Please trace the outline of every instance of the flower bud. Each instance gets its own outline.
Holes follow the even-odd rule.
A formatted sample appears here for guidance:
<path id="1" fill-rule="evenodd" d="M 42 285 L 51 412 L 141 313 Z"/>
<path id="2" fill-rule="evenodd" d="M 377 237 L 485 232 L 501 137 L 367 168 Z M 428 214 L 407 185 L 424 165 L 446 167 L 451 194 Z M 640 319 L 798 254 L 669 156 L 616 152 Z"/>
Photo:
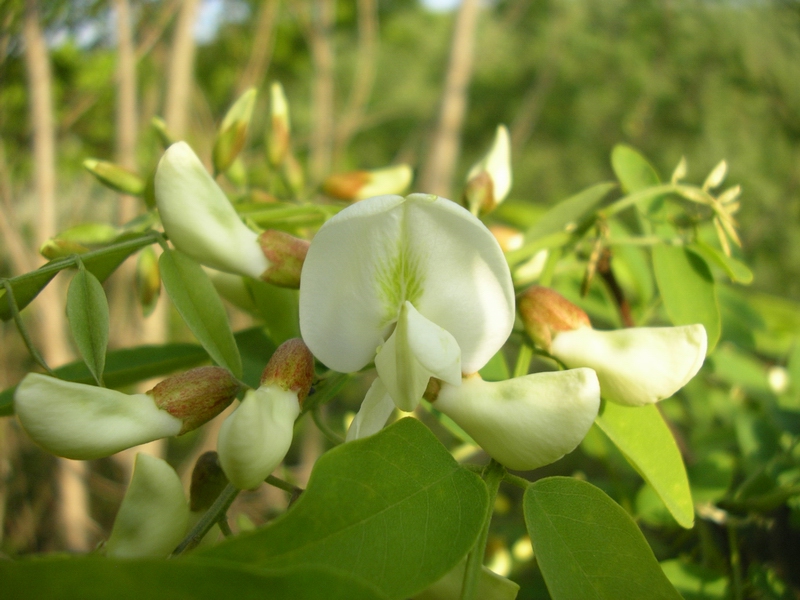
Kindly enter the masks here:
<path id="1" fill-rule="evenodd" d="M 703 364 L 707 347 L 707 336 L 704 326 L 698 324 L 676 327 L 633 328 L 610 331 L 599 331 L 585 327 L 555 334 L 550 349 L 550 353 L 569 367 L 589 367 L 596 371 L 604 398 L 623 405 L 636 406 L 653 403 L 671 396 L 691 380 Z"/>
<path id="2" fill-rule="evenodd" d="M 360 170 L 331 175 L 323 183 L 323 192 L 332 197 L 347 201 L 358 201 L 375 196 L 402 193 L 409 187 L 413 174 L 412 170 L 408 164 L 401 164 L 384 168 L 371 170 Z"/>
<path id="3" fill-rule="evenodd" d="M 506 198 L 510 189 L 512 180 L 510 158 L 510 142 L 507 128 L 503 125 L 499 125 L 497 129 L 493 144 L 488 153 L 477 163 L 470 170 L 467 176 L 467 184 L 464 196 L 464 205 L 474 214 L 483 214 L 492 210 Z"/>
<path id="4" fill-rule="evenodd" d="M 271 127 L 268 133 L 267 140 L 268 161 L 272 167 L 278 167 L 283 163 L 289 153 L 291 129 L 290 125 L 289 108 L 282 85 L 275 81 L 270 88 Z"/>
<path id="5" fill-rule="evenodd" d="M 211 507 L 228 483 L 227 478 L 222 470 L 217 452 L 213 451 L 207 451 L 198 458 L 192 472 L 190 488 L 190 511 L 195 512 L 204 511 Z"/>
<path id="6" fill-rule="evenodd" d="M 55 238 L 51 238 L 43 243 L 39 249 L 39 253 L 48 260 L 52 260 L 76 254 L 82 254 L 88 252 L 89 248 L 79 243 L 69 240 Z"/>
<path id="7" fill-rule="evenodd" d="M 212 153 L 215 173 L 223 173 L 232 165 L 244 146 L 246 139 L 247 129 L 251 119 L 257 92 L 255 88 L 250 88 L 239 97 L 227 112 L 220 126 Z"/>
<path id="8" fill-rule="evenodd" d="M 156 406 L 152 396 L 145 394 L 129 395 L 110 389 L 66 381 L 39 374 L 31 373 L 26 376 L 18 386 L 14 397 L 15 411 L 24 429 L 37 444 L 55 455 L 73 459 L 93 459 L 105 457 L 130 447 L 181 433 L 184 424 L 181 419 Z"/>
<path id="9" fill-rule="evenodd" d="M 196 368 L 164 380 L 146 393 L 152 396 L 156 406 L 182 421 L 182 426 L 179 435 L 192 431 L 217 415 L 231 403 L 240 389 L 240 384 L 227 369 L 215 366 L 205 366 Z"/>
<path id="10" fill-rule="evenodd" d="M 165 121 L 161 118 L 156 116 L 151 119 L 151 126 L 156 133 L 161 144 L 165 149 L 179 141 L 178 137 L 171 131 L 168 128 Z"/>
<path id="11" fill-rule="evenodd" d="M 150 315 L 156 306 L 160 295 L 161 285 L 160 271 L 156 254 L 152 247 L 148 246 L 143 249 L 139 254 L 136 265 L 135 279 L 139 302 L 142 308 L 144 317 Z"/>
<path id="12" fill-rule="evenodd" d="M 477 374 L 467 378 L 458 387 L 443 383 L 433 406 L 451 418 L 493 458 L 510 469 L 531 470 L 554 462 L 575 448 L 586 435 L 598 412 L 600 400 L 600 386 L 594 371 L 583 368 L 555 372 L 539 373 L 497 382 L 485 382 Z"/>
<path id="13" fill-rule="evenodd" d="M 225 474 L 231 483 L 239 489 L 252 489 L 258 486 L 282 461 L 291 446 L 294 422 L 300 413 L 299 393 L 275 383 L 269 383 L 254 390 L 248 391 L 240 405 L 221 425 L 218 440 L 218 450 L 220 463 Z"/>
<path id="14" fill-rule="evenodd" d="M 549 352 L 552 340 L 556 333 L 576 329 L 582 327 L 590 326 L 589 318 L 584 311 L 550 288 L 534 285 L 521 294 L 518 299 L 518 309 L 527 332 L 536 345 Z"/>
<path id="15" fill-rule="evenodd" d="M 175 247 L 203 265 L 227 272 L 257 278 L 271 266 L 258 245 L 258 235 L 244 224 L 227 198 L 188 145 L 182 141 L 169 147 L 159 163 L 155 178 L 156 200 L 164 229 Z"/>
<path id="16" fill-rule="evenodd" d="M 146 183 L 144 179 L 132 171 L 114 163 L 92 159 L 87 159 L 83 162 L 83 166 L 99 180 L 105 186 L 122 193 L 137 196 L 141 196 L 144 192 Z"/>
<path id="17" fill-rule="evenodd" d="M 107 555 L 116 558 L 164 558 L 179 544 L 187 529 L 189 512 L 180 480 L 174 469 L 161 459 L 145 454 L 137 454 L 131 481 L 118 511 L 106 548 Z"/>
<path id="18" fill-rule="evenodd" d="M 282 176 L 289 188 L 295 198 L 299 198 L 303 196 L 305 185 L 305 175 L 302 166 L 292 153 L 288 153 L 285 157 L 281 167 Z"/>
<path id="19" fill-rule="evenodd" d="M 262 373 L 260 382 L 262 386 L 277 384 L 281 389 L 297 393 L 297 401 L 302 405 L 310 390 L 314 377 L 314 357 L 301 338 L 293 338 L 281 344 L 273 354 Z"/>
<path id="20" fill-rule="evenodd" d="M 489 230 L 496 239 L 504 253 L 518 249 L 522 247 L 524 243 L 524 236 L 522 232 L 512 227 L 501 225 L 490 225 Z"/>
<path id="21" fill-rule="evenodd" d="M 276 230 L 266 230 L 259 235 L 258 241 L 265 256 L 270 266 L 261 275 L 261 279 L 276 286 L 298 289 L 300 284 L 300 276 L 310 243 L 309 241 L 297 238 L 285 232 Z"/>

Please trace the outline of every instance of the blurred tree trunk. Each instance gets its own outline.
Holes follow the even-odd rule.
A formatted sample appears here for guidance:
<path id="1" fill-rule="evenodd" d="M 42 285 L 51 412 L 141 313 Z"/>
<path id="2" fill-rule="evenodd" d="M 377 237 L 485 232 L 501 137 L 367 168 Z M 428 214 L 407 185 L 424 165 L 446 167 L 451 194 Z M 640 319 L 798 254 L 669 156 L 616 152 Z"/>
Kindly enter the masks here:
<path id="1" fill-rule="evenodd" d="M 183 138 L 186 134 L 191 94 L 193 84 L 194 62 L 196 47 L 193 32 L 198 10 L 199 0 L 183 0 L 178 17 L 173 42 L 168 73 L 167 88 L 164 115 L 166 123 L 171 132 L 179 138 Z"/>
<path id="2" fill-rule="evenodd" d="M 37 216 L 35 224 L 35 242 L 37 247 L 57 233 L 55 142 L 55 127 L 52 102 L 52 78 L 46 45 L 40 23 L 39 8 L 36 0 L 26 0 L 23 30 L 25 45 L 25 60 L 28 77 L 31 128 L 32 126 L 35 187 L 37 198 Z M 60 491 L 60 517 L 66 548 L 75 551 L 88 551 L 88 528 L 91 522 L 88 509 L 88 497 L 85 481 L 85 463 L 60 459 L 58 480 Z M 37 298 L 41 352 L 48 364 L 55 366 L 68 362 L 72 354 L 67 341 L 61 287 L 57 277 Z"/>
<path id="3" fill-rule="evenodd" d="M 335 153 L 338 162 L 350 141 L 361 125 L 365 108 L 373 89 L 378 51 L 378 35 L 379 27 L 377 5 L 377 0 L 358 0 L 358 29 L 359 37 L 354 80 L 347 106 L 341 119 L 336 135 L 336 146 Z"/>
<path id="4" fill-rule="evenodd" d="M 310 8 L 311 16 L 308 31 L 314 70 L 312 86 L 312 109 L 313 113 L 309 167 L 311 184 L 315 185 L 322 181 L 330 172 L 333 143 L 334 125 L 333 121 L 334 85 L 334 56 L 330 36 L 335 10 L 335 0 L 314 0 Z"/>
<path id="5" fill-rule="evenodd" d="M 274 33 L 280 6 L 280 0 L 264 0 L 261 4 L 257 18 L 251 52 L 247 65 L 239 80 L 236 93 L 237 97 L 250 87 L 261 88 L 269 65 L 274 44 Z"/>
<path id="6" fill-rule="evenodd" d="M 420 178 L 419 191 L 449 197 L 452 181 L 460 150 L 460 139 L 467 103 L 467 90 L 472 74 L 474 41 L 479 7 L 479 0 L 463 0 L 456 16 L 448 67 L 437 123 Z"/>

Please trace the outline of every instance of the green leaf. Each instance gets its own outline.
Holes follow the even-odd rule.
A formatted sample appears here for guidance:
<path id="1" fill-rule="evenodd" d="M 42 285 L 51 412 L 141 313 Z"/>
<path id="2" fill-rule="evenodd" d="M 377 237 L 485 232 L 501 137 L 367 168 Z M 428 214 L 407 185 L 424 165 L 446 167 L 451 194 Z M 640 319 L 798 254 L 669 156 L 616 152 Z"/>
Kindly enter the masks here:
<path id="1" fill-rule="evenodd" d="M 297 290 L 278 287 L 265 282 L 246 278 L 246 283 L 260 314 L 264 320 L 269 335 L 273 342 L 278 345 L 291 338 L 300 337 L 299 322 L 299 295 Z"/>
<path id="2" fill-rule="evenodd" d="M 80 269 L 73 278 L 68 289 L 66 312 L 71 332 L 77 348 L 98 385 L 103 385 L 103 372 L 105 367 L 107 346 L 109 337 L 109 307 L 103 287 L 96 277 L 84 269 Z"/>
<path id="3" fill-rule="evenodd" d="M 160 346 L 142 346 L 111 351 L 107 354 L 104 379 L 107 387 L 114 389 L 124 388 L 135 383 L 184 369 L 192 368 L 209 360 L 208 355 L 201 346 L 194 344 L 177 343 Z M 53 370 L 59 378 L 80 383 L 94 383 L 94 378 L 83 361 L 76 361 Z M 0 416 L 9 416 L 13 414 L 13 396 L 17 386 L 13 386 L 0 393 Z"/>
<path id="4" fill-rule="evenodd" d="M 241 355 L 243 367 L 242 381 L 254 389 L 260 385 L 260 378 L 265 367 L 277 347 L 259 326 L 236 332 L 235 339 Z"/>
<path id="5" fill-rule="evenodd" d="M 680 599 L 679 595 L 664 575 L 642 533 L 624 510 L 599 489 L 588 483 L 565 477 L 552 477 L 536 481 L 526 491 L 523 499 L 525 520 L 534 548 L 534 552 L 551 596 L 555 600 L 571 600 L 587 598 L 615 600 L 632 598 L 663 599 Z"/>
<path id="6" fill-rule="evenodd" d="M 626 407 L 605 401 L 596 422 L 600 428 L 611 440 L 647 483 L 655 490 L 677 522 L 684 528 L 693 527 L 694 513 L 691 491 L 682 457 L 669 428 L 655 405 L 648 405 L 640 407 Z"/>
<path id="7" fill-rule="evenodd" d="M 622 144 L 617 144 L 612 151 L 611 161 L 614 172 L 621 184 L 624 192 L 628 194 L 640 191 L 649 187 L 660 185 L 660 179 L 655 169 L 645 157 L 632 147 Z"/>
<path id="8" fill-rule="evenodd" d="M 708 264 L 715 264 L 723 269 L 731 281 L 747 285 L 753 282 L 753 274 L 747 265 L 736 259 L 726 255 L 724 252 L 700 240 L 698 240 L 689 246 L 690 249 L 700 255 Z"/>
<path id="9" fill-rule="evenodd" d="M 699 564 L 685 562 L 679 559 L 672 559 L 661 563 L 662 569 L 671 582 L 686 600 L 723 600 L 730 597 L 727 592 L 727 580 L 725 576 Z"/>
<path id="10" fill-rule="evenodd" d="M 557 204 L 529 229 L 525 233 L 526 242 L 535 241 L 546 236 L 564 231 L 567 226 L 578 223 L 588 212 L 604 199 L 607 195 L 617 184 L 611 183 L 601 183 L 588 188 L 569 198 Z"/>
<path id="11" fill-rule="evenodd" d="M 465 559 L 442 578 L 415 596 L 411 600 L 454 600 L 461 597 L 464 576 L 467 560 Z M 486 567 L 482 566 L 475 598 L 482 600 L 514 600 L 517 596 L 520 586 L 512 581 L 495 573 Z"/>
<path id="12" fill-rule="evenodd" d="M 473 546 L 480 530 L 488 503 L 486 487 L 478 476 L 460 467 L 427 427 L 415 419 L 403 419 L 375 435 L 339 446 L 323 455 L 316 463 L 307 488 L 298 501 L 285 515 L 266 527 L 249 534 L 244 534 L 198 554 L 275 570 L 294 564 L 323 567 L 378 589 L 391 599 L 407 598 L 429 586 L 455 567 Z"/>
<path id="13" fill-rule="evenodd" d="M 15 561 L 1 561 L 0 566 L 0 579 L 3 583 L 3 597 L 7 600 L 26 600 L 32 598 L 57 598 L 61 600 L 143 600 L 172 600 L 180 598 L 196 600 L 217 600 L 221 598 L 287 600 L 385 600 L 386 596 L 355 579 L 328 569 L 306 566 L 295 567 L 279 571 L 267 571 L 246 566 L 185 559 L 175 560 L 113 560 L 94 556 L 74 557 L 59 556 L 42 559 Z"/>
<path id="14" fill-rule="evenodd" d="M 721 321 L 715 286 L 710 270 L 704 260 L 697 254 L 687 248 L 664 245 L 657 245 L 652 248 L 653 267 L 657 283 L 667 314 L 674 325 L 684 325 L 700 323 L 704 325 L 708 338 L 708 350 L 706 354 L 711 353 L 720 337 Z"/>
<path id="15" fill-rule="evenodd" d="M 216 363 L 227 368 L 237 377 L 242 376 L 242 362 L 222 302 L 206 273 L 198 263 L 188 256 L 176 250 L 165 250 L 159 260 L 159 264 L 163 285 L 169 296 L 186 324 Z"/>
<path id="16" fill-rule="evenodd" d="M 104 248 L 82 254 L 81 259 L 86 269 L 102 282 L 130 255 L 139 249 L 156 241 L 155 233 L 147 233 L 131 237 L 127 237 L 123 240 Z M 59 271 L 76 266 L 75 260 L 70 257 L 54 260 L 34 271 L 9 279 L 12 287 L 18 308 L 21 310 L 28 305 L 55 276 Z M 4 289 L 0 289 L 0 319 L 6 321 L 11 319 L 11 313 Z"/>

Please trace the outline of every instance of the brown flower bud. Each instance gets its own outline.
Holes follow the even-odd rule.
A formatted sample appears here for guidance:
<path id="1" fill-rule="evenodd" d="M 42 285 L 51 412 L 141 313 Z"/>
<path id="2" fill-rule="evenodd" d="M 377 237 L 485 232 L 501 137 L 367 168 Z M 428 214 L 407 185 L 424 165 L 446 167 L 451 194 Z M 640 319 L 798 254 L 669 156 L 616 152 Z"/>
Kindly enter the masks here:
<path id="1" fill-rule="evenodd" d="M 587 314 L 581 309 L 550 288 L 534 285 L 521 294 L 518 298 L 518 309 L 527 333 L 537 345 L 545 350 L 549 351 L 554 334 L 559 332 L 572 330 L 591 325 Z"/>
<path id="2" fill-rule="evenodd" d="M 190 511 L 196 512 L 208 509 L 214 502 L 228 483 L 228 479 L 221 468 L 217 451 L 208 451 L 201 455 L 197 460 L 192 472 L 190 488 Z"/>
<path id="3" fill-rule="evenodd" d="M 300 274 L 311 242 L 293 236 L 285 232 L 274 230 L 268 230 L 261 233 L 258 239 L 263 253 L 270 265 L 261 275 L 261 279 L 276 286 L 298 289 L 300 284 Z"/>
<path id="4" fill-rule="evenodd" d="M 358 196 L 361 189 L 370 182 L 370 174 L 366 171 L 360 170 L 344 173 L 340 173 L 331 175 L 323 182 L 322 186 L 323 192 L 327 195 L 340 200 L 351 201 L 355 200 Z"/>
<path id="5" fill-rule="evenodd" d="M 293 338 L 281 344 L 272 356 L 262 373 L 261 382 L 262 386 L 272 383 L 276 384 L 285 390 L 290 390 L 297 393 L 298 401 L 301 405 L 309 393 L 314 377 L 314 357 L 301 338 Z"/>
<path id="6" fill-rule="evenodd" d="M 146 393 L 153 397 L 156 406 L 182 421 L 183 426 L 177 435 L 181 435 L 198 427 L 217 415 L 233 401 L 240 389 L 240 384 L 226 368 L 213 366 L 206 366 L 193 369 L 166 379 Z"/>

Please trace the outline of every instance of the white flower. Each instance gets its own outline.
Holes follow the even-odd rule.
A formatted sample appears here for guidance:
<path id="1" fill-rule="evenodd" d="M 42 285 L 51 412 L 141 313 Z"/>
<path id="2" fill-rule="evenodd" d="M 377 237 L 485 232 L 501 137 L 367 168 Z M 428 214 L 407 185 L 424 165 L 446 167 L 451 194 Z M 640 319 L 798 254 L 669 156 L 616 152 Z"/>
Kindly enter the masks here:
<path id="1" fill-rule="evenodd" d="M 509 468 L 519 470 L 531 470 L 554 462 L 577 446 L 589 430 L 599 409 L 600 386 L 592 369 L 581 368 L 555 372 L 538 373 L 499 382 L 487 382 L 476 376 L 465 379 L 459 388 L 444 383 L 433 406 L 451 418 L 461 427 L 494 459 Z"/>
<path id="2" fill-rule="evenodd" d="M 271 266 L 258 243 L 258 234 L 245 226 L 228 199 L 186 142 L 178 142 L 169 147 L 160 161 L 155 176 L 155 192 L 157 205 L 164 229 L 175 247 L 204 265 L 222 271 L 258 278 Z"/>
<path id="3" fill-rule="evenodd" d="M 479 220 L 451 201 L 431 195 L 413 194 L 407 197 L 381 196 L 364 200 L 340 212 L 323 226 L 312 241 L 301 275 L 300 320 L 302 336 L 315 356 L 328 367 L 339 372 L 355 372 L 375 360 L 381 379 L 399 408 L 413 411 L 430 375 L 457 384 L 457 373 L 475 373 L 505 343 L 514 323 L 513 289 L 508 268 L 497 242 Z"/>
<path id="4" fill-rule="evenodd" d="M 485 156 L 472 166 L 467 176 L 467 187 L 465 191 L 466 203 L 474 214 L 489 212 L 507 197 L 512 184 L 512 176 L 510 150 L 510 140 L 507 128 L 503 125 L 498 125 L 492 146 Z"/>
<path id="5" fill-rule="evenodd" d="M 676 327 L 634 328 L 607 331 L 600 331 L 587 327 L 555 333 L 549 352 L 569 367 L 589 367 L 597 372 L 603 397 L 607 399 L 624 405 L 637 406 L 654 403 L 672 396 L 695 376 L 704 362 L 707 346 L 707 336 L 704 326 L 698 324 Z"/>
<path id="6" fill-rule="evenodd" d="M 184 495 L 182 484 L 174 469 L 161 459 L 145 454 L 137 454 L 132 478 L 119 509 L 106 547 L 107 555 L 118 558 L 162 558 L 170 554 L 184 536 L 189 520 L 189 508 Z"/>
<path id="7" fill-rule="evenodd" d="M 184 425 L 182 420 L 157 407 L 152 396 L 145 394 L 128 395 L 111 389 L 70 382 L 39 374 L 27 374 L 19 385 L 15 394 L 15 410 L 24 429 L 37 444 L 55 455 L 73 459 L 93 459 L 108 456 L 124 449 L 168 436 L 178 435 Z"/>
<path id="8" fill-rule="evenodd" d="M 297 391 L 285 390 L 276 384 L 269 384 L 248 392 L 239 406 L 222 424 L 217 445 L 220 463 L 225 474 L 233 485 L 240 489 L 251 489 L 257 487 L 267 478 L 282 461 L 289 449 L 292 441 L 294 422 L 301 410 Z"/>

